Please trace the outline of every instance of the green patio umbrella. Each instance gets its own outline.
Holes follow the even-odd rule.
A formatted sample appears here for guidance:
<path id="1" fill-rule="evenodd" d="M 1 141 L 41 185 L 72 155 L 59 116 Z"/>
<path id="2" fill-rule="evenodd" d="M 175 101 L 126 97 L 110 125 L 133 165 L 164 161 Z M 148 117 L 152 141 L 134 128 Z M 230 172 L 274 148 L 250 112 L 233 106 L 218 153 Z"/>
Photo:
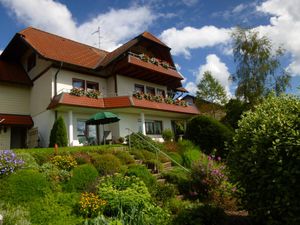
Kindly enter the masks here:
<path id="1" fill-rule="evenodd" d="M 120 120 L 117 115 L 114 114 L 110 112 L 100 112 L 95 114 L 90 118 L 90 119 L 86 121 L 86 124 L 89 125 L 98 125 L 102 124 L 103 126 L 103 139 L 105 145 L 104 128 L 104 124 L 108 124 L 112 123 L 117 122 Z M 97 139 L 99 135 L 97 134 Z M 97 133 L 98 133 L 98 129 L 97 128 Z M 99 139 L 98 142 L 99 144 Z"/>

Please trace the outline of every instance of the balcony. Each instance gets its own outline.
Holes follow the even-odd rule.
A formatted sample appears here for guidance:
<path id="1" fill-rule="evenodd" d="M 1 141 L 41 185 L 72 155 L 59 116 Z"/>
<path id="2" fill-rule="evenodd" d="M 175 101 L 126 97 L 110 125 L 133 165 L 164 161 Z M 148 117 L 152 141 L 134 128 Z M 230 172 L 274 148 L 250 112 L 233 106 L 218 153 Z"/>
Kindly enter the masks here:
<path id="1" fill-rule="evenodd" d="M 48 107 L 48 109 L 53 109 L 63 105 L 67 106 L 82 107 L 86 108 L 103 109 L 129 108 L 136 108 L 169 112 L 187 114 L 191 115 L 195 115 L 199 114 L 198 109 L 193 105 L 186 104 L 186 102 L 177 100 L 173 100 L 172 98 L 165 98 L 161 96 L 153 96 L 149 94 L 134 93 L 130 95 L 124 96 L 106 97 L 98 96 L 97 98 L 89 97 L 85 95 L 78 96 L 73 94 L 69 90 L 69 93 L 63 92 L 53 98 L 51 102 Z"/>
<path id="2" fill-rule="evenodd" d="M 128 51 L 127 56 L 122 59 L 115 65 L 114 70 L 117 73 L 128 76 L 134 78 L 139 79 L 158 84 L 165 85 L 174 89 L 181 86 L 181 81 L 183 78 L 178 72 L 175 67 L 172 66 L 166 62 L 159 59 L 153 57 L 151 58 L 142 54 L 136 54 Z"/>

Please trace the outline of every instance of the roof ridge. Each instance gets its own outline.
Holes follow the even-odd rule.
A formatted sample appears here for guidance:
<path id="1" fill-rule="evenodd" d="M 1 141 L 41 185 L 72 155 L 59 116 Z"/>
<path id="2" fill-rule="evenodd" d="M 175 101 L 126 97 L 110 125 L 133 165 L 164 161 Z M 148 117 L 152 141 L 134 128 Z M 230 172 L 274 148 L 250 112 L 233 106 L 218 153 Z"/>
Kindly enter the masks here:
<path id="1" fill-rule="evenodd" d="M 58 37 L 59 38 L 65 39 L 65 40 L 69 41 L 82 45 L 89 47 L 98 51 L 101 51 L 106 53 L 110 53 L 111 52 L 101 49 L 97 48 L 87 44 L 77 41 L 71 39 L 66 37 L 62 36 L 39 29 L 35 27 L 30 26 L 24 29 L 17 33 L 23 35 L 25 34 L 21 33 L 27 30 L 33 29 L 38 31 L 41 32 L 54 36 Z"/>

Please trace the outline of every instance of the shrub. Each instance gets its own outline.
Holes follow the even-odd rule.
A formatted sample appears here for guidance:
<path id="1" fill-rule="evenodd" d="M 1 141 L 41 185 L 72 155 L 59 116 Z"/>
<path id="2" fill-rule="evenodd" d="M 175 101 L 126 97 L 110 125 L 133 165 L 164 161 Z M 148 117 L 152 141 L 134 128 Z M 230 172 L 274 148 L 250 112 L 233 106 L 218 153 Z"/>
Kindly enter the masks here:
<path id="1" fill-rule="evenodd" d="M 30 220 L 30 214 L 27 208 L 26 208 L 22 206 L 14 206 L 7 204 L 0 203 L 0 215 L 4 216 L 3 217 L 4 225 L 31 225 Z"/>
<path id="2" fill-rule="evenodd" d="M 151 199 L 150 195 L 146 186 L 143 181 L 136 177 L 130 177 L 119 175 L 114 175 L 116 176 L 105 177 L 101 180 L 98 188 L 99 192 L 98 192 L 102 199 L 106 200 L 107 202 L 106 212 L 117 213 L 120 207 L 125 211 L 123 212 L 129 211 L 133 208 L 139 209 L 149 203 Z"/>
<path id="3" fill-rule="evenodd" d="M 165 142 L 166 140 L 167 142 L 172 140 L 174 137 L 173 131 L 170 129 L 165 129 L 164 131 L 163 129 L 162 136 Z"/>
<path id="4" fill-rule="evenodd" d="M 29 169 L 39 169 L 39 165 L 37 163 L 35 159 L 31 154 L 24 152 L 20 153 L 16 153 L 17 155 L 24 163 L 22 167 L 22 168 Z"/>
<path id="5" fill-rule="evenodd" d="M 43 198 L 38 198 L 31 202 L 27 203 L 30 211 L 31 219 L 32 224 L 49 224 L 62 225 L 66 225 L 83 224 L 83 218 L 76 216 L 74 209 L 75 209 L 76 205 L 79 201 L 80 195 L 76 193 L 65 193 L 57 192 L 59 193 L 48 194 Z"/>
<path id="6" fill-rule="evenodd" d="M 65 190 L 69 191 L 67 192 L 78 191 L 85 191 L 86 188 L 92 183 L 96 181 L 98 174 L 97 170 L 96 169 L 93 165 L 87 164 L 83 164 L 73 169 L 73 175 L 67 183 L 65 187 Z"/>
<path id="7" fill-rule="evenodd" d="M 56 155 L 58 156 L 54 156 L 51 160 L 51 164 L 52 162 L 53 164 L 61 169 L 69 171 L 76 166 L 77 166 L 77 163 L 73 156 L 69 155 Z"/>
<path id="8" fill-rule="evenodd" d="M 233 134 L 231 130 L 224 125 L 218 121 L 210 117 L 204 116 L 198 116 L 193 118 L 188 122 L 185 137 L 200 147 L 202 151 L 209 155 L 213 153 L 214 150 L 217 150 L 216 154 L 224 158 L 227 154 L 225 151 L 225 147 L 224 142 L 230 142 Z"/>
<path id="9" fill-rule="evenodd" d="M 182 165 L 183 164 L 183 160 L 180 154 L 179 154 L 175 152 L 170 152 L 166 154 L 168 154 L 168 156 L 169 156 L 178 163 Z M 172 165 L 175 166 L 178 164 L 175 164 L 172 160 Z"/>
<path id="10" fill-rule="evenodd" d="M 20 170 L 10 176 L 3 182 L 1 182 L 1 190 L 0 194 L 2 199 L 6 200 L 7 202 L 14 203 L 29 202 L 37 198 L 43 197 L 46 193 L 50 192 L 50 184 L 44 175 L 35 170 Z"/>
<path id="11" fill-rule="evenodd" d="M 41 172 L 45 175 L 46 175 L 47 180 L 51 182 L 55 185 L 57 185 L 58 182 L 64 182 L 70 179 L 71 175 L 72 174 L 68 171 L 60 169 L 56 166 L 54 164 L 47 162 L 49 163 L 45 163 L 41 166 L 40 167 L 40 172 Z"/>
<path id="12" fill-rule="evenodd" d="M 194 162 L 198 160 L 199 160 L 200 156 L 201 156 L 201 152 L 199 150 L 191 149 L 193 150 L 188 150 L 183 153 L 182 156 L 182 162 L 183 166 L 188 167 L 186 168 L 191 168 L 191 167 L 193 163 Z"/>
<path id="13" fill-rule="evenodd" d="M 60 116 L 54 123 L 52 128 L 51 131 L 50 138 L 49 147 L 54 147 L 55 143 L 56 144 L 60 147 L 63 147 L 68 145 L 67 133 L 65 124 L 63 118 Z"/>
<path id="14" fill-rule="evenodd" d="M 191 188 L 190 174 L 186 171 L 178 167 L 175 167 L 175 168 L 169 171 L 163 173 L 163 178 L 165 178 L 169 183 L 174 184 L 176 185 L 180 193 L 180 194 L 189 195 Z"/>
<path id="15" fill-rule="evenodd" d="M 0 178 L 3 176 L 8 175 L 14 172 L 24 164 L 24 161 L 17 157 L 15 153 L 11 150 L 0 150 Z"/>
<path id="16" fill-rule="evenodd" d="M 85 192 L 86 193 L 82 193 L 80 198 L 79 205 L 80 206 L 79 210 L 80 214 L 87 218 L 95 217 L 96 216 L 101 212 L 103 211 L 104 207 L 107 203 L 107 201 L 100 199 L 101 198 L 97 195 L 93 193 L 89 193 Z"/>
<path id="17" fill-rule="evenodd" d="M 82 164 L 86 164 L 91 163 L 91 159 L 90 155 L 86 154 L 88 153 L 82 152 L 75 152 L 73 155 L 73 156 L 75 159 L 77 163 L 77 164 L 81 165 Z"/>
<path id="18" fill-rule="evenodd" d="M 178 191 L 175 185 L 174 184 L 166 183 L 157 183 L 154 189 L 153 194 L 156 200 L 156 201 L 160 202 L 164 205 L 173 198 L 174 198 Z"/>
<path id="19" fill-rule="evenodd" d="M 118 159 L 119 157 L 119 159 L 122 163 L 123 164 L 131 164 L 135 162 L 133 158 L 132 157 L 129 152 L 125 151 L 119 151 L 115 154 Z"/>
<path id="20" fill-rule="evenodd" d="M 93 155 L 92 157 L 92 161 L 95 167 L 101 175 L 111 175 L 120 171 L 121 167 L 121 163 L 119 159 L 115 156 L 111 154 L 104 154 L 102 155 Z"/>
<path id="21" fill-rule="evenodd" d="M 152 187 L 156 182 L 156 180 L 152 175 L 148 169 L 143 165 L 130 165 L 128 168 L 127 173 L 126 171 L 126 176 L 135 176 L 139 178 L 145 183 L 148 188 Z"/>
<path id="22" fill-rule="evenodd" d="M 226 216 L 223 210 L 217 207 L 210 205 L 199 205 L 194 207 L 186 208 L 178 213 L 179 214 L 174 218 L 173 223 L 175 225 L 219 225 L 226 224 Z"/>
<path id="23" fill-rule="evenodd" d="M 233 144 L 230 149 L 229 164 L 233 176 L 239 183 L 241 196 L 243 204 L 248 211 L 259 220 L 257 223 L 278 224 L 300 224 L 300 214 L 299 207 L 300 197 L 299 193 L 300 187 L 299 179 L 300 163 L 299 164 L 300 153 L 299 149 L 300 143 L 300 101 L 298 97 L 288 96 L 284 95 L 279 97 L 269 96 L 262 104 L 257 106 L 254 111 L 247 112 L 242 118 L 233 140 Z"/>

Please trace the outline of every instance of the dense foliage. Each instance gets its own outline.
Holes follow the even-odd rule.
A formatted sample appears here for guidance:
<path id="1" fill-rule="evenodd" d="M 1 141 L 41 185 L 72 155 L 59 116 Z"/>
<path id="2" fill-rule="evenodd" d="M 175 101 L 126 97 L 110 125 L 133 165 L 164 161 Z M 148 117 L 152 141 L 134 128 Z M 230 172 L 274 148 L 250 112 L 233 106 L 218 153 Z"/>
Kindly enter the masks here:
<path id="1" fill-rule="evenodd" d="M 195 144 L 199 146 L 203 152 L 207 154 L 211 154 L 215 151 L 216 155 L 224 157 L 228 154 L 225 151 L 225 142 L 230 142 L 232 138 L 232 131 L 224 125 L 218 121 L 210 117 L 204 116 L 198 116 L 193 118 L 188 122 L 185 136 Z"/>
<path id="2" fill-rule="evenodd" d="M 155 152 L 155 147 L 159 147 L 157 143 L 150 138 L 151 137 L 146 136 L 139 132 L 140 133 L 133 133 L 130 135 L 126 137 L 126 139 L 129 144 L 132 148 L 139 149 L 139 150 L 144 149 L 150 151 Z"/>
<path id="3" fill-rule="evenodd" d="M 247 112 L 239 123 L 239 127 L 233 140 L 233 144 L 230 150 L 229 163 L 232 173 L 238 182 L 241 188 L 241 195 L 244 205 L 249 211 L 257 219 L 259 224 L 287 224 L 291 225 L 300 223 L 300 210 L 299 206 L 300 198 L 299 190 L 300 190 L 299 176 L 300 172 L 300 153 L 299 149 L 300 143 L 300 102 L 299 98 L 290 96 L 282 96 L 278 97 L 270 96 L 262 104 L 256 107 L 254 111 Z"/>
<path id="4" fill-rule="evenodd" d="M 164 131 L 163 129 L 162 136 L 165 142 L 166 141 L 171 141 L 174 137 L 173 131 L 170 129 L 165 129 Z"/>
<path id="5" fill-rule="evenodd" d="M 68 145 L 67 132 L 65 124 L 63 118 L 60 116 L 54 123 L 52 128 L 51 131 L 50 138 L 49 147 L 54 147 L 55 143 L 56 144 L 60 147 L 64 147 Z"/>

